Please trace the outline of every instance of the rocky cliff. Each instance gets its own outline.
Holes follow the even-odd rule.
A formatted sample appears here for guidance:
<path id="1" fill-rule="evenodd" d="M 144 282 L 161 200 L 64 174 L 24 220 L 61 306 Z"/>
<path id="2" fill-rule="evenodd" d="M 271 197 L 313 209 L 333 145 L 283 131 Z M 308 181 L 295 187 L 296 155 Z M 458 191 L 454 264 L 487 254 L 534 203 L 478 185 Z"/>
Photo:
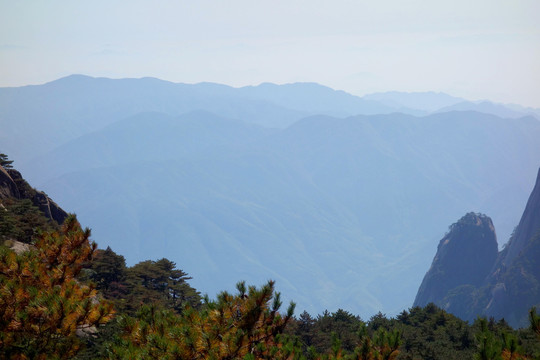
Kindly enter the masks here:
<path id="1" fill-rule="evenodd" d="M 500 266 L 510 266 L 528 245 L 530 239 L 537 235 L 540 228 L 540 170 L 539 170 L 535 186 L 529 198 L 524 212 L 518 225 L 507 246 L 501 254 L 500 261 Z"/>
<path id="2" fill-rule="evenodd" d="M 475 287 L 480 286 L 489 274 L 497 259 L 498 248 L 494 226 L 490 218 L 482 214 L 468 213 L 457 222 L 450 226 L 449 232 L 440 240 L 436 254 L 431 266 L 424 278 L 416 297 L 414 306 L 424 306 L 431 302 L 443 306 L 442 301 L 451 291 L 460 286 L 467 285 Z"/>
<path id="3" fill-rule="evenodd" d="M 504 317 L 510 324 L 523 325 L 527 324 L 527 310 L 533 306 L 540 307 L 540 169 L 535 186 L 530 196 L 520 221 L 507 245 L 500 254 L 496 265 L 487 280 L 484 293 L 486 297 L 485 304 L 482 310 L 485 315 L 500 318 Z"/>
<path id="4" fill-rule="evenodd" d="M 25 181 L 20 172 L 14 169 L 5 169 L 0 165 L 0 200 L 10 198 L 19 200 L 26 199 L 30 200 L 48 219 L 53 220 L 59 224 L 63 223 L 68 214 L 62 209 L 46 194 L 33 188 Z"/>
<path id="5" fill-rule="evenodd" d="M 497 254 L 497 245 L 493 225 L 488 217 L 470 213 L 451 226 L 450 230 L 441 241 L 431 267 L 426 274 L 417 294 L 414 305 L 423 306 L 431 302 L 466 320 L 473 321 L 478 315 L 505 319 L 512 326 L 518 327 L 527 325 L 527 314 L 531 306 L 540 306 L 540 170 L 535 184 L 521 219 L 512 236 L 503 250 Z"/>
<path id="6" fill-rule="evenodd" d="M 0 165 L 0 199 L 11 198 L 20 198 L 20 194 L 16 185 L 14 181 L 6 170 Z"/>

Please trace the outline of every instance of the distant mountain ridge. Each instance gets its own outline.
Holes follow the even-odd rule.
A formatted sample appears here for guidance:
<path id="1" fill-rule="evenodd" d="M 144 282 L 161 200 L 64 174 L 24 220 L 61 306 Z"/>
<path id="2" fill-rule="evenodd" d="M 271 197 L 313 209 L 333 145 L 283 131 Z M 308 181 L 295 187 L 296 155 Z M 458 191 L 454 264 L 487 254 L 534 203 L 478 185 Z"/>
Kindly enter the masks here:
<path id="1" fill-rule="evenodd" d="M 505 248 L 497 254 L 495 232 L 489 217 L 473 214 L 468 214 L 451 227 L 450 232 L 441 240 L 431 268 L 426 274 L 415 299 L 414 306 L 423 306 L 430 302 L 437 304 L 446 310 L 466 320 L 472 321 L 478 316 L 489 316 L 498 319 L 503 318 L 515 327 L 526 326 L 529 308 L 540 305 L 540 169 L 535 186 L 530 196 L 520 221 Z M 449 246 L 453 246 L 453 252 L 444 251 Z"/>
<path id="2" fill-rule="evenodd" d="M 124 254 L 129 263 L 166 256 L 193 275 L 195 287 L 212 294 L 242 279 L 254 284 L 276 279 L 278 289 L 312 313 L 343 306 L 367 318 L 380 310 L 393 315 L 411 304 L 433 250 L 432 241 L 437 239 L 440 229 L 468 210 L 491 214 L 500 233 L 509 235 L 527 198 L 533 176 L 540 162 L 540 122 L 532 117 L 508 119 L 472 111 L 453 111 L 420 116 L 400 113 L 384 105 L 390 113 L 336 116 L 374 103 L 315 84 L 264 85 L 237 89 L 217 84 L 176 84 L 152 78 L 116 80 L 74 76 L 43 85 L 0 90 L 0 144 L 30 181 L 46 191 L 93 230 L 96 242 Z"/>
<path id="3" fill-rule="evenodd" d="M 400 109 L 400 108 L 415 109 L 425 115 L 425 114 L 436 111 L 442 108 L 454 105 L 461 102 L 465 101 L 465 99 L 451 96 L 443 93 L 427 92 L 418 92 L 412 93 L 392 91 L 388 92 L 374 93 L 363 96 L 364 99 L 374 100 L 393 107 Z"/>
<path id="4" fill-rule="evenodd" d="M 122 79 L 95 78 L 83 75 L 73 75 L 41 85 L 35 85 L 13 88 L 0 88 L 0 126 L 5 130 L 0 135 L 0 139 L 6 152 L 23 162 L 33 157 L 30 146 L 41 148 L 42 152 L 89 132 L 97 130 L 115 121 L 144 112 L 159 112 L 174 116 L 198 110 L 208 111 L 225 117 L 274 128 L 284 128 L 307 116 L 314 115 L 326 115 L 340 117 L 359 115 L 385 114 L 399 112 L 415 115 L 424 115 L 464 100 L 440 93 L 405 93 L 393 92 L 373 94 L 359 97 L 314 83 L 299 83 L 280 85 L 266 83 L 238 88 L 212 83 L 187 84 L 170 82 L 154 78 Z M 540 112 L 521 108 L 505 109 L 509 114 L 532 114 L 540 118 Z M 469 106 L 467 110 L 483 110 Z M 500 113 L 489 112 L 500 117 Z"/>
<path id="5" fill-rule="evenodd" d="M 249 98 L 268 101 L 277 105 L 303 112 L 309 115 L 326 115 L 340 117 L 362 114 L 375 114 L 396 112 L 397 108 L 393 106 L 389 106 L 380 102 L 352 95 L 340 90 L 334 90 L 324 86 L 314 83 L 298 83 L 279 85 L 268 83 L 263 83 L 257 86 L 248 86 L 237 89 L 241 94 Z"/>
<path id="6" fill-rule="evenodd" d="M 539 112 L 532 109 L 531 110 L 523 109 L 512 109 L 508 107 L 501 104 L 496 104 L 488 101 L 474 102 L 467 101 L 463 101 L 449 106 L 438 109 L 436 112 L 461 111 L 475 111 L 490 114 L 505 118 L 518 118 L 529 115 L 538 117 Z"/>

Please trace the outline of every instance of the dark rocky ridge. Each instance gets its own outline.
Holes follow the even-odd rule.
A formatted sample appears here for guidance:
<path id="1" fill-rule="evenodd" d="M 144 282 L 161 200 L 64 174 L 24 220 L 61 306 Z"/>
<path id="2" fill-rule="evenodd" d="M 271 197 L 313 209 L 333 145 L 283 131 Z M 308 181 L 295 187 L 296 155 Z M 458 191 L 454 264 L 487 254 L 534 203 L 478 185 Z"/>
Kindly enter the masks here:
<path id="1" fill-rule="evenodd" d="M 488 316 L 499 318 L 504 317 L 511 324 L 525 325 L 527 321 L 527 310 L 533 306 L 540 307 L 540 169 L 535 186 L 530 196 L 520 221 L 507 245 L 500 254 L 497 263 L 486 282 L 484 292 L 487 299 L 478 305 L 483 305 L 483 312 Z"/>
<path id="2" fill-rule="evenodd" d="M 468 213 L 457 222 L 451 226 L 449 231 L 440 241 L 437 252 L 430 269 L 425 276 L 417 294 L 414 304 L 416 306 L 424 306 L 431 302 L 438 303 L 453 289 L 461 285 L 480 286 L 489 274 L 497 259 L 498 248 L 494 226 L 490 218 L 482 214 Z"/>
<path id="3" fill-rule="evenodd" d="M 6 170 L 0 165 L 0 199 L 11 198 L 11 197 L 19 199 L 20 198 L 20 194 L 18 190 L 17 186 L 14 181 Z"/>
<path id="4" fill-rule="evenodd" d="M 516 259 L 527 245 L 528 241 L 539 232 L 540 224 L 540 168 L 539 170 L 535 186 L 528 200 L 526 207 L 519 224 L 505 249 L 501 254 L 500 261 L 501 265 L 508 266 Z"/>
<path id="5" fill-rule="evenodd" d="M 46 194 L 31 187 L 22 176 L 20 172 L 14 169 L 5 169 L 0 166 L 0 199 L 13 198 L 21 200 L 22 199 L 29 199 L 48 219 L 56 221 L 59 225 L 63 223 L 68 214 L 61 208 Z"/>
<path id="6" fill-rule="evenodd" d="M 540 307 L 540 170 L 535 185 L 520 221 L 507 245 L 498 255 L 492 248 L 496 243 L 494 229 L 490 219 L 473 214 L 468 214 L 451 227 L 450 231 L 441 241 L 431 267 L 426 274 L 417 294 L 414 305 L 423 306 L 432 302 L 457 316 L 465 320 L 473 321 L 477 316 L 486 316 L 498 319 L 504 318 L 509 324 L 515 327 L 526 326 L 528 310 L 533 306 Z M 471 246 L 472 235 L 476 239 L 472 242 L 478 247 Z M 475 258 L 477 262 L 476 266 L 470 264 Z M 492 264 L 487 273 L 486 268 Z"/>

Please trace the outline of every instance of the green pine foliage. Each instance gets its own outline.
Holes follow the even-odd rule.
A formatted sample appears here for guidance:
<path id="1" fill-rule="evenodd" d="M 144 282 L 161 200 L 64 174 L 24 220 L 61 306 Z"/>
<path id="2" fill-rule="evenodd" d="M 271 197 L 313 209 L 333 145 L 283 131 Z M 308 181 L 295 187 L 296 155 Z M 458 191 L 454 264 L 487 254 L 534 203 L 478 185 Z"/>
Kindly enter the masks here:
<path id="1" fill-rule="evenodd" d="M 132 315 L 136 313 L 141 306 L 150 304 L 165 309 L 169 309 L 176 313 L 180 313 L 186 303 L 196 308 L 200 306 L 201 298 L 200 293 L 187 283 L 191 278 L 184 271 L 177 269 L 175 263 L 164 258 L 157 261 L 147 260 L 130 267 L 126 266 L 124 257 L 117 254 L 109 247 L 105 250 L 98 250 L 94 258 L 87 268 L 85 279 L 93 281 L 106 299 L 113 301 L 118 311 Z"/>
<path id="2" fill-rule="evenodd" d="M 157 261 L 153 261 L 149 260 L 141 262 L 126 270 L 126 285 L 129 293 L 126 305 L 129 310 L 133 311 L 144 304 L 155 304 L 174 311 L 178 313 L 181 312 L 183 305 L 187 303 L 195 307 L 199 305 L 200 301 L 200 294 L 194 289 L 188 285 L 187 280 L 192 279 L 184 272 L 176 268 L 176 263 L 164 258 Z"/>
<path id="3" fill-rule="evenodd" d="M 97 289 L 101 291 L 104 296 L 108 298 L 116 299 L 120 297 L 122 285 L 125 282 L 127 269 L 124 257 L 115 253 L 109 246 L 104 250 L 97 250 L 90 264 L 87 269 L 87 275 L 91 280 L 95 282 Z"/>
<path id="4" fill-rule="evenodd" d="M 536 307 L 534 307 L 530 310 L 529 315 L 529 320 L 531 329 L 536 335 L 539 339 L 540 341 L 540 315 L 537 314 Z"/>
<path id="5" fill-rule="evenodd" d="M 291 338 L 296 338 L 306 359 L 419 359 L 498 359 L 537 359 L 540 352 L 540 335 L 536 335 L 533 324 L 539 324 L 538 316 L 531 320 L 531 329 L 514 330 L 503 320 L 498 321 L 481 319 L 471 324 L 452 315 L 432 304 L 428 304 L 425 308 L 415 307 L 401 313 L 394 318 L 389 318 L 379 312 L 366 322 L 342 309 L 334 313 L 325 312 L 316 318 L 305 312 L 291 322 L 286 331 Z"/>
<path id="6" fill-rule="evenodd" d="M 274 283 L 270 282 L 258 289 L 252 286 L 247 290 L 244 283 L 238 283 L 238 293 L 234 295 L 224 292 L 219 295 L 215 301 L 205 300 L 205 304 L 198 310 L 186 304 L 180 315 L 172 311 L 154 306 L 143 306 L 134 317 L 122 316 L 118 320 L 122 331 L 116 341 L 110 344 L 108 350 L 109 358 L 114 359 L 283 359 L 295 358 L 295 348 L 279 337 L 293 314 L 294 307 L 293 303 L 283 317 L 278 311 L 281 305 L 279 293 L 274 293 Z"/>
<path id="7" fill-rule="evenodd" d="M 57 223 L 46 218 L 42 212 L 28 199 L 18 199 L 9 198 L 0 200 L 0 244 L 7 240 L 14 240 L 26 243 L 32 243 L 33 239 L 38 236 L 40 231 L 56 230 L 60 228 Z"/>
<path id="8" fill-rule="evenodd" d="M 0 166 L 5 167 L 3 168 L 8 169 L 12 168 L 12 166 L 13 160 L 9 160 L 8 156 L 6 154 L 2 153 L 0 153 Z"/>
<path id="9" fill-rule="evenodd" d="M 20 175 L 16 170 L 11 170 L 13 161 L 8 159 L 6 154 L 0 154 L 0 165 L 10 173 L 10 175 L 15 174 L 12 178 L 20 194 L 20 199 L 14 198 L 4 198 L 0 199 L 0 245 L 6 241 L 13 240 L 29 244 L 38 236 L 41 231 L 48 231 L 59 230 L 60 226 L 56 221 L 47 218 L 45 214 L 40 210 L 33 201 L 37 193 Z"/>
<path id="10" fill-rule="evenodd" d="M 59 231 L 43 232 L 37 239 L 34 245 L 19 254 L 5 246 L 0 246 L 0 359 L 70 359 L 80 351 L 82 343 L 78 332 L 93 331 L 110 320 L 114 312 L 110 303 L 99 299 L 97 292 L 92 285 L 82 284 L 76 279 L 82 268 L 83 263 L 90 259 L 95 249 L 95 243 L 89 242 L 90 230 L 82 229 L 74 216 L 69 216 Z"/>

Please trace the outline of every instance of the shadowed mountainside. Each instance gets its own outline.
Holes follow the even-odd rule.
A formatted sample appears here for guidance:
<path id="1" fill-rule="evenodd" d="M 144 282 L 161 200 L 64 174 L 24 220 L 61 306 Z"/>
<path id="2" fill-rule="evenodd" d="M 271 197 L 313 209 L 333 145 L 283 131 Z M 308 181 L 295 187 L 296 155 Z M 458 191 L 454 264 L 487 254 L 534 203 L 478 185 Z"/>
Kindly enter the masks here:
<path id="1" fill-rule="evenodd" d="M 437 304 L 446 310 L 466 320 L 472 321 L 479 315 L 497 318 L 504 318 L 514 327 L 527 326 L 528 312 L 531 306 L 540 306 L 540 170 L 535 184 L 521 219 L 510 240 L 502 251 L 497 254 L 494 229 L 489 218 L 473 214 L 468 214 L 451 227 L 450 232 L 441 241 L 431 267 L 424 278 L 417 295 L 414 306 L 423 306 L 430 302 Z"/>

